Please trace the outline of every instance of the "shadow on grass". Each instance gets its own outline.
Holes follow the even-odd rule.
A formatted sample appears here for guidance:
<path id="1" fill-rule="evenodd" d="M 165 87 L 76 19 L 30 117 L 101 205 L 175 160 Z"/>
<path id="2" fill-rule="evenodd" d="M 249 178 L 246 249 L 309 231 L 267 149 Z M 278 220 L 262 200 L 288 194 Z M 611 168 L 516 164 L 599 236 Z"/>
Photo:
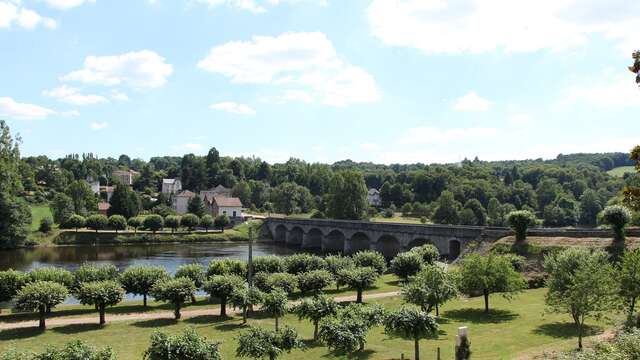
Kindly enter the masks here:
<path id="1" fill-rule="evenodd" d="M 54 332 L 64 334 L 68 334 L 68 335 L 81 333 L 91 331 L 95 331 L 101 329 L 105 327 L 95 323 L 91 324 L 73 324 L 56 327 L 51 329 Z"/>
<path id="2" fill-rule="evenodd" d="M 36 337 L 45 333 L 46 332 L 39 329 L 36 323 L 36 326 L 27 328 L 9 329 L 0 331 L 0 342 L 15 340 L 26 339 Z"/>
<path id="3" fill-rule="evenodd" d="M 242 328 L 247 328 L 250 326 L 249 323 L 245 324 L 239 323 L 228 323 L 226 324 L 217 325 L 216 324 L 215 329 L 223 332 L 234 331 L 235 331 Z"/>
<path id="4" fill-rule="evenodd" d="M 475 323 L 473 324 L 492 323 L 499 323 L 511 321 L 518 317 L 518 314 L 507 310 L 496 309 L 492 309 L 486 314 L 483 309 L 471 308 L 466 308 L 464 309 L 449 310 L 442 313 L 442 317 L 457 321 Z"/>
<path id="5" fill-rule="evenodd" d="M 361 351 L 357 351 L 351 354 L 347 354 L 336 352 L 331 352 L 323 355 L 322 357 L 325 358 L 336 358 L 336 357 L 341 359 L 345 358 L 346 359 L 372 359 L 375 354 L 375 350 L 366 349 L 365 347 L 365 350 Z"/>
<path id="6" fill-rule="evenodd" d="M 577 326 L 573 323 L 569 322 L 554 322 L 556 323 L 543 324 L 534 329 L 533 333 L 541 335 L 551 336 L 551 337 L 564 339 L 573 338 L 578 336 L 578 330 Z M 590 336 L 600 334 L 605 330 L 600 326 L 584 325 L 583 336 Z"/>
<path id="7" fill-rule="evenodd" d="M 234 319 L 233 317 L 226 315 L 228 316 L 212 315 L 199 315 L 201 316 L 197 316 L 189 318 L 184 320 L 184 322 L 194 324 L 204 324 L 202 325 L 210 324 L 214 324 Z"/>
<path id="8" fill-rule="evenodd" d="M 132 323 L 133 326 L 143 328 L 151 328 L 167 326 L 174 325 L 178 323 L 179 322 L 174 319 L 162 318 L 161 319 L 157 319 L 145 320 Z"/>

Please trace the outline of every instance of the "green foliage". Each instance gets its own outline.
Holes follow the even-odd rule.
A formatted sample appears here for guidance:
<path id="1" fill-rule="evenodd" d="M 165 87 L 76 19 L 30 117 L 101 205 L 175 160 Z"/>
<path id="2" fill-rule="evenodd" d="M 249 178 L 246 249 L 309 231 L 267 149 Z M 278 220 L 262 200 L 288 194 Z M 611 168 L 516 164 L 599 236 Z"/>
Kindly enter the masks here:
<path id="1" fill-rule="evenodd" d="M 332 218 L 336 219 L 359 220 L 365 217 L 367 206 L 367 188 L 361 173 L 353 171 L 344 171 L 334 175 L 329 186 L 327 198 L 327 214 Z"/>
<path id="2" fill-rule="evenodd" d="M 199 336 L 193 328 L 187 328 L 180 334 L 171 335 L 158 331 L 154 331 L 151 336 L 151 342 L 149 348 L 145 351 L 144 358 L 146 360 L 222 360 L 219 349 L 219 343 L 209 341 L 204 337 Z"/>
<path id="3" fill-rule="evenodd" d="M 393 336 L 415 341 L 415 354 L 414 359 L 419 359 L 419 340 L 437 336 L 438 325 L 435 318 L 426 312 L 418 310 L 414 308 L 403 307 L 398 310 L 386 314 L 384 321 L 385 333 Z"/>
<path id="4" fill-rule="evenodd" d="M 304 349 L 304 344 L 299 338 L 297 333 L 293 328 L 287 327 L 281 331 L 272 331 L 257 327 L 251 327 L 246 332 L 242 332 L 238 338 L 238 346 L 236 352 L 236 357 L 244 358 L 261 359 L 267 357 L 271 360 L 275 360 L 284 353 L 288 353 L 297 348 Z"/>
<path id="5" fill-rule="evenodd" d="M 590 189 L 584 192 L 580 198 L 580 202 L 579 223 L 582 225 L 596 226 L 597 222 L 597 216 L 603 209 L 602 205 L 598 196 L 596 192 Z"/>
<path id="6" fill-rule="evenodd" d="M 355 267 L 355 263 L 351 257 L 345 257 L 341 255 L 329 255 L 324 258 L 326 265 L 327 270 L 331 273 L 338 289 L 341 285 L 346 285 L 340 281 L 339 272 L 343 270 L 353 269 Z"/>
<path id="7" fill-rule="evenodd" d="M 264 297 L 264 293 L 255 287 L 242 286 L 234 289 L 229 298 L 230 301 L 233 306 L 242 310 L 243 318 L 243 323 L 246 323 L 247 319 L 247 313 L 249 308 L 253 306 L 257 305 L 263 302 Z"/>
<path id="8" fill-rule="evenodd" d="M 137 231 L 137 230 L 143 226 L 144 218 L 137 216 L 139 217 L 133 217 L 128 219 L 127 222 L 128 226 L 129 226 L 133 228 L 136 233 Z"/>
<path id="9" fill-rule="evenodd" d="M 313 270 L 311 271 L 305 272 L 298 274 L 297 278 L 298 282 L 298 287 L 300 291 L 303 296 L 310 292 L 313 295 L 315 295 L 322 291 L 322 289 L 331 285 L 333 278 L 332 274 L 326 270 Z"/>
<path id="10" fill-rule="evenodd" d="M 200 218 L 200 226 L 202 226 L 207 231 L 212 227 L 214 226 L 214 219 L 211 215 L 207 214 L 206 214 Z"/>
<path id="11" fill-rule="evenodd" d="M 210 277 L 204 284 L 203 288 L 206 293 L 220 300 L 220 316 L 226 316 L 226 306 L 228 298 L 232 295 L 235 290 L 244 286 L 244 279 L 238 276 L 232 275 L 218 275 Z"/>
<path id="12" fill-rule="evenodd" d="M 286 267 L 284 259 L 280 256 L 270 255 L 268 256 L 263 256 L 257 257 L 253 259 L 253 267 L 255 273 L 261 272 L 268 273 L 277 273 L 286 271 Z"/>
<path id="13" fill-rule="evenodd" d="M 21 311 L 39 312 L 39 325 L 40 329 L 45 329 L 46 325 L 45 320 L 45 315 L 47 311 L 65 301 L 68 295 L 68 291 L 64 286 L 54 282 L 46 281 L 38 281 L 27 284 L 17 292 L 15 303 L 16 308 Z"/>
<path id="14" fill-rule="evenodd" d="M 469 225 L 473 226 L 477 225 L 479 220 L 478 219 L 474 213 L 473 210 L 467 208 L 463 208 L 459 213 L 458 218 L 458 223 L 461 225 Z"/>
<path id="15" fill-rule="evenodd" d="M 443 191 L 437 201 L 437 207 L 435 212 L 432 217 L 432 219 L 435 223 L 442 224 L 458 224 L 459 222 L 458 212 L 461 207 L 461 204 L 455 200 L 453 193 L 449 191 Z"/>
<path id="16" fill-rule="evenodd" d="M 142 265 L 140 266 L 135 266 L 129 267 L 120 275 L 119 280 L 121 284 L 128 294 L 129 293 L 139 295 L 143 295 L 145 307 L 147 304 L 147 297 L 151 289 L 158 281 L 169 279 L 169 274 L 164 267 L 158 266 L 148 266 Z"/>
<path id="17" fill-rule="evenodd" d="M 187 212 L 195 215 L 199 218 L 205 215 L 206 211 L 204 204 L 202 200 L 199 196 L 195 196 L 188 201 Z"/>
<path id="18" fill-rule="evenodd" d="M 440 259 L 440 254 L 437 248 L 432 244 L 426 244 L 410 249 L 411 252 L 415 252 L 421 256 L 422 260 L 425 264 L 434 264 Z"/>
<path id="19" fill-rule="evenodd" d="M 0 248 L 5 247 L 15 247 L 24 243 L 30 231 L 31 221 L 31 212 L 29 207 L 23 199 L 9 196 L 9 194 L 4 193 L 0 193 Z"/>
<path id="20" fill-rule="evenodd" d="M 196 288 L 192 280 L 187 278 L 181 277 L 182 278 L 168 279 L 161 280 L 155 283 L 151 289 L 150 293 L 156 300 L 171 303 L 174 307 L 174 315 L 175 319 L 180 319 L 181 315 L 180 310 L 187 299 L 191 298 L 196 290 Z"/>
<path id="21" fill-rule="evenodd" d="M 409 277 L 414 275 L 419 272 L 422 267 L 423 260 L 421 255 L 417 252 L 410 251 L 397 254 L 391 261 L 390 266 L 390 270 L 397 276 L 401 278 L 406 281 Z"/>
<path id="22" fill-rule="evenodd" d="M 98 350 L 79 340 L 78 340 L 67 343 L 64 347 L 60 348 L 48 347 L 44 352 L 36 354 L 32 353 L 19 353 L 15 351 L 10 351 L 0 355 L 0 360 L 116 360 L 117 358 L 111 347 L 107 347 L 102 350 Z"/>
<path id="23" fill-rule="evenodd" d="M 230 220 L 228 216 L 226 215 L 227 214 L 217 215 L 214 221 L 214 226 L 224 231 L 224 228 L 230 224 Z"/>
<path id="24" fill-rule="evenodd" d="M 108 219 L 108 221 L 109 227 L 117 232 L 120 230 L 126 230 L 127 226 L 127 221 L 124 216 L 120 215 L 111 215 Z"/>
<path id="25" fill-rule="evenodd" d="M 83 283 L 100 281 L 113 280 L 118 280 L 118 269 L 112 264 L 105 264 L 97 265 L 93 264 L 85 263 L 76 270 L 74 274 L 74 284 L 73 288 L 76 289 L 80 287 Z"/>
<path id="26" fill-rule="evenodd" d="M 200 223 L 200 219 L 197 215 L 190 213 L 189 214 L 185 214 L 180 220 L 181 227 L 182 226 L 187 228 L 191 231 L 197 227 Z"/>
<path id="27" fill-rule="evenodd" d="M 314 340 L 318 339 L 319 322 L 323 319 L 329 316 L 335 316 L 337 313 L 337 304 L 333 299 L 321 296 L 315 296 L 312 298 L 306 298 L 293 308 L 293 312 L 297 315 L 299 320 L 308 319 L 314 324 Z"/>
<path id="28" fill-rule="evenodd" d="M 545 257 L 544 266 L 549 275 L 547 282 L 548 292 L 544 300 L 553 312 L 569 313 L 578 329 L 578 347 L 582 349 L 582 339 L 585 319 L 589 317 L 598 317 L 615 306 L 616 299 L 617 285 L 612 279 L 614 278 L 614 271 L 608 260 L 608 255 L 600 250 L 592 252 L 587 249 L 577 248 L 569 248 L 557 253 L 552 253 Z"/>
<path id="29" fill-rule="evenodd" d="M 304 253 L 298 253 L 285 257 L 285 266 L 288 273 L 294 274 L 298 274 L 315 270 L 320 270 L 325 268 L 326 266 L 324 259 L 318 256 Z"/>
<path id="30" fill-rule="evenodd" d="M 620 283 L 620 295 L 623 301 L 627 305 L 628 313 L 627 311 L 628 317 L 632 317 L 634 314 L 636 303 L 640 295 L 640 249 L 634 249 L 634 250 L 626 252 L 622 258 L 620 270 L 618 276 Z"/>
<path id="31" fill-rule="evenodd" d="M 528 227 L 535 225 L 536 219 L 534 214 L 529 211 L 525 210 L 521 210 L 510 212 L 507 216 L 507 221 L 516 233 L 516 242 L 522 242 L 526 240 L 526 235 Z"/>
<path id="32" fill-rule="evenodd" d="M 67 223 L 68 219 L 75 213 L 73 202 L 71 198 L 63 193 L 59 193 L 54 196 L 53 200 L 50 205 L 53 216 L 53 218 L 56 223 L 61 225 Z"/>
<path id="33" fill-rule="evenodd" d="M 387 269 L 386 261 L 383 255 L 376 251 L 368 250 L 364 250 L 358 252 L 352 256 L 354 262 L 357 267 L 369 267 L 375 269 L 380 276 L 385 273 Z"/>
<path id="34" fill-rule="evenodd" d="M 156 231 L 161 230 L 164 226 L 164 219 L 159 215 L 153 214 L 145 217 L 143 223 L 144 228 L 148 230 L 150 230 L 155 233 Z"/>
<path id="35" fill-rule="evenodd" d="M 180 216 L 174 215 L 169 215 L 164 218 L 164 226 L 170 228 L 173 232 L 180 227 L 181 221 L 181 220 Z"/>
<path id="36" fill-rule="evenodd" d="M 184 277 L 192 280 L 196 288 L 198 289 L 202 287 L 207 278 L 207 274 L 203 265 L 199 263 L 193 263 L 191 264 L 185 264 L 178 267 L 174 275 L 175 278 L 179 278 Z"/>
<path id="37" fill-rule="evenodd" d="M 469 225 L 476 225 L 483 226 L 487 225 L 487 212 L 479 200 L 475 199 L 470 199 L 464 204 L 464 209 L 468 209 L 472 211 L 477 222 Z"/>
<path id="38" fill-rule="evenodd" d="M 436 312 L 436 316 L 439 316 L 439 306 L 457 297 L 458 293 L 456 286 L 456 280 L 454 276 L 438 265 L 429 265 L 424 267 L 421 271 L 402 287 L 402 296 L 405 302 L 419 306 L 424 311 L 430 313 L 435 306 Z"/>
<path id="39" fill-rule="evenodd" d="M 288 215 L 295 213 L 305 213 L 309 211 L 313 208 L 313 197 L 308 189 L 292 182 L 285 182 L 272 189 L 271 196 L 272 203 L 275 211 L 281 213 Z"/>
<path id="40" fill-rule="evenodd" d="M 64 227 L 73 228 L 77 231 L 80 228 L 84 227 L 86 224 L 86 219 L 83 217 L 79 215 L 73 214 L 63 223 Z"/>
<path id="41" fill-rule="evenodd" d="M 117 184 L 110 200 L 110 207 L 108 211 L 108 215 L 121 215 L 128 219 L 138 215 L 142 207 L 141 205 L 141 201 L 137 193 L 128 186 Z"/>
<path id="42" fill-rule="evenodd" d="M 347 269 L 339 271 L 338 276 L 340 282 L 345 284 L 357 292 L 357 296 L 356 303 L 362 303 L 362 292 L 375 284 L 380 275 L 373 267 L 358 267 L 353 269 Z"/>
<path id="43" fill-rule="evenodd" d="M 312 211 L 311 216 L 310 214 L 310 219 L 326 219 L 327 217 L 325 213 L 316 209 L 317 210 Z"/>
<path id="44" fill-rule="evenodd" d="M 243 260 L 224 258 L 222 259 L 215 259 L 211 260 L 208 266 L 207 272 L 207 276 L 220 275 L 236 275 L 242 277 L 246 276 L 247 272 L 247 262 Z M 254 269 L 255 271 L 255 264 Z"/>
<path id="45" fill-rule="evenodd" d="M 54 225 L 53 220 L 49 217 L 43 217 L 40 221 L 39 228 L 38 226 L 38 231 L 44 234 L 48 233 L 52 230 Z"/>
<path id="46" fill-rule="evenodd" d="M 363 305 L 353 303 L 338 309 L 337 315 L 326 318 L 320 322 L 318 338 L 332 350 L 336 352 L 350 354 L 358 350 L 364 350 L 367 334 L 372 327 L 378 325 L 382 324 L 385 316 L 384 308 L 378 305 Z"/>
<path id="47" fill-rule="evenodd" d="M 74 296 L 84 305 L 92 305 L 96 306 L 100 314 L 100 324 L 105 324 L 105 308 L 109 306 L 114 306 L 123 300 L 124 296 L 124 290 L 117 281 L 108 280 L 106 281 L 102 281 L 83 283 L 75 293 Z"/>
<path id="48" fill-rule="evenodd" d="M 575 201 L 572 195 L 560 193 L 552 203 L 544 207 L 543 211 L 544 225 L 547 226 L 554 227 L 575 226 L 578 220 L 579 212 L 578 214 L 579 206 Z"/>
<path id="49" fill-rule="evenodd" d="M 603 216 L 603 221 L 611 226 L 614 230 L 615 236 L 614 240 L 617 242 L 623 242 L 625 239 L 625 227 L 631 220 L 631 212 L 625 207 L 617 205 L 608 206 L 604 209 Z"/>
<path id="50" fill-rule="evenodd" d="M 471 296 L 483 294 L 485 302 L 485 312 L 489 313 L 489 295 L 492 293 L 499 293 L 507 299 L 511 299 L 513 295 L 526 288 L 526 282 L 523 276 L 515 270 L 508 256 L 489 254 L 487 257 L 479 254 L 472 254 L 463 258 L 458 269 L 459 289 L 464 293 Z"/>
<path id="51" fill-rule="evenodd" d="M 42 281 L 46 281 L 55 282 L 64 286 L 69 289 L 73 287 L 74 281 L 75 280 L 74 276 L 71 272 L 63 268 L 47 267 L 33 269 L 27 274 L 31 282 Z"/>
<path id="52" fill-rule="evenodd" d="M 20 289 L 30 280 L 27 274 L 22 272 L 9 269 L 5 271 L 0 271 L 0 302 L 4 302 L 9 301 L 14 298 Z"/>
<path id="53" fill-rule="evenodd" d="M 73 212 L 84 216 L 97 209 L 98 200 L 88 183 L 83 180 L 75 180 L 65 189 L 65 193 L 72 200 L 73 208 Z"/>
<path id="54" fill-rule="evenodd" d="M 280 289 L 275 289 L 270 292 L 265 294 L 263 299 L 262 310 L 266 313 L 270 315 L 275 318 L 275 328 L 278 332 L 279 325 L 278 321 L 282 316 L 286 315 L 289 310 L 288 300 L 287 293 Z"/>
<path id="55" fill-rule="evenodd" d="M 94 230 L 97 232 L 106 228 L 107 227 L 109 222 L 107 216 L 98 214 L 94 214 L 96 215 L 90 215 L 90 216 L 86 218 L 86 227 Z"/>
<path id="56" fill-rule="evenodd" d="M 254 279 L 256 286 L 265 292 L 269 292 L 278 289 L 282 290 L 288 294 L 294 293 L 297 283 L 297 279 L 296 275 L 291 274 L 287 273 L 274 273 L 270 274 L 262 272 L 260 273 L 256 273 Z"/>

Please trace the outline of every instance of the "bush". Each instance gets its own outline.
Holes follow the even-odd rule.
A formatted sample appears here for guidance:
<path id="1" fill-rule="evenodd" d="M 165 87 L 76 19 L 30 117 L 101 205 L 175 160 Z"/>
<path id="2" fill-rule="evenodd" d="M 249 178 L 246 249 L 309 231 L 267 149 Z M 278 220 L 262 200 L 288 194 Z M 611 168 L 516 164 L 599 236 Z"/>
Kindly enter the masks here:
<path id="1" fill-rule="evenodd" d="M 35 354 L 23 353 L 19 353 L 15 351 L 10 351 L 0 355 L 0 360 L 117 360 L 115 354 L 110 347 L 107 347 L 102 350 L 97 350 L 94 348 L 79 340 L 67 343 L 63 348 L 56 348 L 50 347 L 42 353 Z"/>
<path id="2" fill-rule="evenodd" d="M 418 252 L 406 252 L 400 253 L 394 258 L 392 260 L 390 264 L 390 270 L 397 276 L 401 278 L 406 281 L 409 277 L 414 275 L 418 273 L 422 267 L 423 260 L 421 256 Z"/>
<path id="3" fill-rule="evenodd" d="M 17 292 L 16 299 L 16 308 L 21 311 L 39 312 L 39 329 L 46 329 L 45 317 L 47 312 L 54 307 L 65 301 L 68 295 L 67 289 L 63 286 L 57 283 L 48 281 L 37 281 L 26 285 Z"/>
<path id="4" fill-rule="evenodd" d="M 320 270 L 325 268 L 326 264 L 322 258 L 318 256 L 308 254 L 300 253 L 285 257 L 285 264 L 287 272 L 295 275 L 306 272 L 314 270 Z"/>
<path id="5" fill-rule="evenodd" d="M 151 289 L 156 282 L 167 279 L 169 278 L 169 274 L 164 267 L 158 266 L 133 266 L 126 269 L 121 275 L 119 280 L 126 292 L 138 295 L 143 295 L 143 305 L 147 307 L 147 297 Z"/>
<path id="6" fill-rule="evenodd" d="M 236 352 L 236 357 L 244 357 L 256 359 L 261 359 L 267 357 L 272 360 L 276 359 L 285 352 L 287 353 L 296 348 L 304 349 L 304 344 L 299 338 L 297 333 L 293 328 L 287 327 L 282 331 L 272 331 L 257 327 L 251 327 L 246 332 L 242 332 L 238 338 L 238 346 Z"/>
<path id="7" fill-rule="evenodd" d="M 52 219 L 48 217 L 43 217 L 40 222 L 38 230 L 42 233 L 46 234 L 50 232 L 53 228 L 54 223 Z"/>
<path id="8" fill-rule="evenodd" d="M 101 215 L 95 214 L 97 215 L 90 215 L 86 220 L 86 227 L 87 227 L 96 231 L 97 232 L 106 228 L 109 222 L 107 217 L 105 215 Z"/>
<path id="9" fill-rule="evenodd" d="M 313 270 L 308 272 L 302 273 L 298 275 L 298 287 L 302 295 L 305 296 L 309 291 L 314 295 L 318 294 L 322 289 L 331 285 L 333 279 L 332 274 L 325 270 Z"/>
<path id="10" fill-rule="evenodd" d="M 193 231 L 200 223 L 200 219 L 197 215 L 193 214 L 185 214 L 180 220 L 180 225 L 184 227 L 188 228 L 189 231 Z"/>
<path id="11" fill-rule="evenodd" d="M 440 256 L 438 249 L 434 245 L 430 244 L 426 244 L 421 246 L 415 247 L 410 249 L 410 252 L 414 252 L 420 255 L 424 263 L 429 264 L 435 264 L 439 260 Z"/>
<path id="12" fill-rule="evenodd" d="M 286 271 L 286 267 L 284 259 L 279 256 L 271 255 L 269 256 L 265 256 L 257 257 L 253 259 L 253 267 L 254 273 L 262 272 L 267 273 L 277 273 Z"/>
<path id="13" fill-rule="evenodd" d="M 108 218 L 108 223 L 110 228 L 116 231 L 116 233 L 120 230 L 126 230 L 127 226 L 127 221 L 124 216 L 120 215 L 113 215 Z"/>
<path id="14" fill-rule="evenodd" d="M 73 287 L 74 281 L 74 275 L 69 271 L 65 269 L 52 267 L 44 267 L 42 268 L 36 268 L 31 270 L 28 274 L 28 276 L 31 282 L 42 281 L 48 281 L 55 282 L 64 286 L 69 289 Z"/>
<path id="15" fill-rule="evenodd" d="M 109 281 L 103 281 L 83 283 L 78 290 L 75 295 L 82 305 L 95 305 L 99 312 L 99 322 L 101 325 L 105 324 L 105 310 L 107 306 L 114 306 L 123 300 L 124 296 L 124 291 L 118 282 L 107 280 Z"/>
<path id="16" fill-rule="evenodd" d="M 522 242 L 526 240 L 526 236 L 527 230 L 529 226 L 534 226 L 536 222 L 535 215 L 529 211 L 525 210 L 511 211 L 507 216 L 507 220 L 510 225 L 516 233 L 516 242 Z"/>
<path id="17" fill-rule="evenodd" d="M 359 267 L 370 267 L 376 270 L 380 276 L 386 272 L 387 268 L 386 262 L 384 256 L 380 253 L 375 251 L 369 250 L 363 250 L 365 251 L 360 251 L 353 255 L 352 257 L 356 266 Z"/>
<path id="18" fill-rule="evenodd" d="M 218 342 L 210 342 L 204 337 L 199 336 L 193 328 L 187 328 L 181 334 L 171 335 L 156 330 L 151 336 L 151 344 L 144 354 L 144 359 L 149 360 L 180 360 L 184 359 L 195 360 L 218 360 L 222 359 L 220 355 Z"/>
<path id="19" fill-rule="evenodd" d="M 324 212 L 320 211 L 316 209 L 315 211 L 314 209 L 310 216 L 311 219 L 326 219 L 327 217 Z"/>
<path id="20" fill-rule="evenodd" d="M 208 266 L 207 273 L 208 276 L 219 275 L 236 275 L 241 277 L 245 277 L 247 273 L 247 262 L 242 260 L 225 258 L 223 259 L 217 259 L 211 260 Z"/>
<path id="21" fill-rule="evenodd" d="M 181 220 L 180 216 L 174 215 L 169 215 L 165 217 L 164 222 L 165 227 L 166 227 L 170 228 L 172 232 L 175 232 L 180 226 Z"/>
<path id="22" fill-rule="evenodd" d="M 164 222 L 163 218 L 159 215 L 158 215 L 152 214 L 154 215 L 150 215 L 146 216 L 143 222 L 143 226 L 148 230 L 152 231 L 154 233 L 160 230 L 164 227 Z"/>
<path id="23" fill-rule="evenodd" d="M 158 281 L 151 289 L 150 293 L 156 300 L 171 303 L 174 307 L 174 316 L 176 320 L 181 318 L 181 309 L 186 300 L 191 298 L 196 290 L 196 288 L 192 280 L 185 278 L 178 278 L 174 279 L 170 279 Z"/>
<path id="24" fill-rule="evenodd" d="M 69 217 L 62 225 L 66 228 L 72 228 L 76 230 L 76 232 L 77 232 L 79 228 L 83 228 L 86 224 L 86 219 L 82 216 L 75 214 Z"/>

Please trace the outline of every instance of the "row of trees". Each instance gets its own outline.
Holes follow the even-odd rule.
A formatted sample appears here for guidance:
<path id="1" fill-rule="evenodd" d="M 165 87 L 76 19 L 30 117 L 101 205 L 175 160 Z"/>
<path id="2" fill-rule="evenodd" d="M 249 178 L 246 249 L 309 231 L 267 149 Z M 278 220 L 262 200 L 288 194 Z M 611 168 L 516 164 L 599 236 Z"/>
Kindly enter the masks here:
<path id="1" fill-rule="evenodd" d="M 119 215 L 112 215 L 108 217 L 104 215 L 98 214 L 90 215 L 86 218 L 77 214 L 73 214 L 60 226 L 63 228 L 68 228 L 78 230 L 85 227 L 96 231 L 109 229 L 117 232 L 131 228 L 136 232 L 140 229 L 144 229 L 155 232 L 168 228 L 174 232 L 179 229 L 182 228 L 192 231 L 199 227 L 204 228 L 207 232 L 210 228 L 215 227 L 224 231 L 224 228 L 230 224 L 230 219 L 225 213 L 214 218 L 209 214 L 199 217 L 194 214 L 186 214 L 182 216 L 172 215 L 168 215 L 165 217 L 155 214 L 144 216 L 138 216 L 127 219 L 123 216 Z"/>

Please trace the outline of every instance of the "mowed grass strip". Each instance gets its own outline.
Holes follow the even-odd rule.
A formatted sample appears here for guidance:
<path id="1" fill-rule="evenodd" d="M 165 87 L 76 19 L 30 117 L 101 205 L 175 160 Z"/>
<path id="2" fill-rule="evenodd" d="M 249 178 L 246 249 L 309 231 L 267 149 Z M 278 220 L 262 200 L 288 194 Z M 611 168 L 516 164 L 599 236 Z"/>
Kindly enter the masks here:
<path id="1" fill-rule="evenodd" d="M 440 346 L 442 359 L 452 359 L 456 332 L 459 326 L 469 326 L 473 359 L 511 359 L 532 351 L 570 349 L 576 345 L 576 332 L 568 315 L 546 313 L 544 302 L 545 289 L 527 290 L 511 302 L 492 294 L 491 301 L 492 312 L 488 315 L 483 314 L 482 298 L 458 299 L 443 306 L 439 339 L 421 341 L 421 351 L 424 358 L 435 358 L 436 348 Z M 147 347 L 151 333 L 157 329 L 171 333 L 175 333 L 189 326 L 193 327 L 201 334 L 212 340 L 221 342 L 221 350 L 224 359 L 234 359 L 238 333 L 244 329 L 239 316 L 223 319 L 216 316 L 206 315 L 177 322 L 169 319 L 160 319 L 109 323 L 101 328 L 95 323 L 79 325 L 52 326 L 43 333 L 34 328 L 0 331 L 0 351 L 13 347 L 23 350 L 43 350 L 47 344 L 61 344 L 78 338 L 99 347 L 110 345 L 116 351 L 119 359 L 139 359 Z M 399 359 L 404 352 L 406 358 L 413 357 L 413 342 L 400 339 L 391 339 L 383 333 L 383 329 L 379 327 L 372 330 L 369 334 L 365 351 L 356 354 L 355 359 Z M 331 354 L 325 346 L 311 342 L 313 329 L 308 321 L 298 321 L 294 315 L 287 315 L 281 323 L 295 327 L 308 344 L 307 351 L 297 351 L 284 355 L 282 359 L 345 359 L 345 355 Z M 610 320 L 598 322 L 590 320 L 588 331 L 589 335 L 601 334 L 614 323 Z M 273 319 L 257 312 L 248 322 L 252 325 L 273 328 Z M 371 302 L 382 304 L 388 309 L 396 309 L 403 304 L 399 297 L 372 300 Z"/>
<path id="2" fill-rule="evenodd" d="M 32 218 L 31 227 L 31 231 L 38 231 L 42 218 L 47 217 L 53 219 L 52 213 L 50 207 L 47 205 L 30 205 Z"/>

